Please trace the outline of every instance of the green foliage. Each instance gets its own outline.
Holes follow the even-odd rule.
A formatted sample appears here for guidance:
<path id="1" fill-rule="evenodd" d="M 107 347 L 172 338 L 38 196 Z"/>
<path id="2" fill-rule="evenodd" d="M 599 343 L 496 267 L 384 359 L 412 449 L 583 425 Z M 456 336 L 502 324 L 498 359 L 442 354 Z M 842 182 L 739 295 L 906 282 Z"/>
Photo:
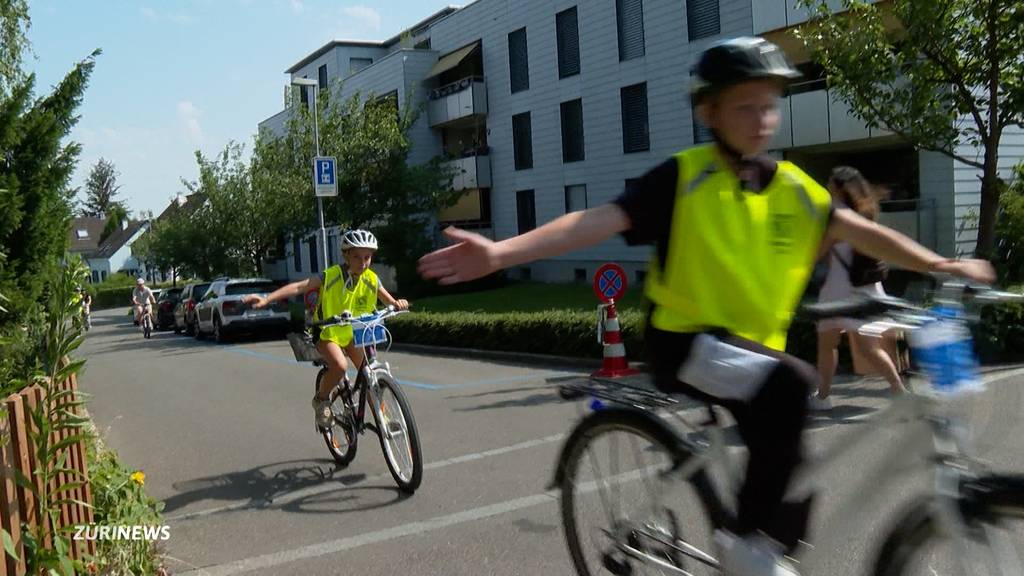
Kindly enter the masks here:
<path id="1" fill-rule="evenodd" d="M 21 63 L 29 45 L 27 33 L 31 24 L 27 0 L 0 0 L 0 95 L 5 94 L 8 88 L 22 78 Z"/>
<path id="2" fill-rule="evenodd" d="M 101 233 L 99 241 L 101 244 L 114 233 L 121 230 L 124 223 L 127 223 L 129 219 L 129 214 L 126 208 L 119 204 L 114 204 L 108 209 L 107 216 L 103 231 Z"/>
<path id="3" fill-rule="evenodd" d="M 0 184 L 0 243 L 5 253 L 0 259 L 0 292 L 10 299 L 9 313 L 0 313 L 0 333 L 10 331 L 38 308 L 46 279 L 57 269 L 67 244 L 67 229 L 71 214 L 72 202 L 66 187 L 79 151 L 78 144 L 62 142 L 77 121 L 76 113 L 94 65 L 93 56 L 77 65 L 47 96 L 33 99 L 34 76 L 15 82 L 10 93 L 0 93 Z"/>
<path id="4" fill-rule="evenodd" d="M 1024 69 L 1019 58 L 1024 51 L 1024 4 L 1007 0 L 898 0 L 873 4 L 862 0 L 843 0 L 842 7 L 850 12 L 831 18 L 828 0 L 799 0 L 799 4 L 814 10 L 818 18 L 796 32 L 816 60 L 826 68 L 830 90 L 850 106 L 853 114 L 871 126 L 891 130 L 919 147 L 944 153 L 983 172 L 978 251 L 988 254 L 992 251 L 998 202 L 998 147 L 1003 130 L 1010 125 L 1024 125 Z M 957 146 L 964 143 L 975 149 L 967 152 Z"/>
<path id="5" fill-rule="evenodd" d="M 1006 284 L 1024 282 L 1024 162 L 1016 166 L 1013 182 L 1001 195 L 1000 203 L 1001 207 L 1001 213 L 997 229 L 999 241 L 997 248 L 998 259 L 997 264 L 1000 275 L 1000 282 Z"/>
<path id="6" fill-rule="evenodd" d="M 122 464 L 114 451 L 106 449 L 97 438 L 87 446 L 87 454 L 94 509 L 94 524 L 100 526 L 163 526 L 161 515 L 163 504 L 147 496 L 144 490 L 144 477 Z M 102 540 L 98 542 L 95 564 L 96 569 L 100 574 L 127 575 L 156 574 L 160 566 L 156 541 Z"/>
<path id="7" fill-rule="evenodd" d="M 116 200 L 117 191 L 122 187 L 117 182 L 118 172 L 112 162 L 100 158 L 91 169 L 85 185 L 87 196 L 82 215 L 109 219 L 117 217 L 127 218 L 127 211 L 121 202 Z M 109 235 L 106 228 L 103 236 Z"/>

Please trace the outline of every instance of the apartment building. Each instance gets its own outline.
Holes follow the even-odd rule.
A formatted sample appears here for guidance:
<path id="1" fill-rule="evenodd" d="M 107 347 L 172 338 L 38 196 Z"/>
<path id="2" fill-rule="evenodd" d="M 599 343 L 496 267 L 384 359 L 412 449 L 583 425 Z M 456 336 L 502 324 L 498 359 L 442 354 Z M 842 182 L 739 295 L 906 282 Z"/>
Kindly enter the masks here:
<path id="1" fill-rule="evenodd" d="M 421 162 L 442 154 L 458 170 L 453 185 L 465 193 L 459 204 L 438 214 L 439 225 L 452 223 L 501 240 L 567 213 L 613 200 L 630 182 L 678 150 L 710 137 L 695 119 L 688 95 L 690 69 L 697 56 L 712 42 L 738 35 L 761 35 L 780 43 L 805 76 L 782 101 L 783 122 L 772 148 L 779 157 L 793 160 L 822 182 L 834 164 L 852 164 L 892 191 L 880 219 L 948 256 L 971 251 L 977 234 L 969 215 L 980 205 L 979 171 L 937 153 L 918 150 L 886 131 L 868 129 L 827 89 L 822 72 L 785 32 L 808 18 L 788 0 L 481 0 L 462 7 L 446 7 L 386 42 L 333 41 L 285 71 L 293 77 L 315 78 L 326 89 L 340 79 L 342 99 L 356 92 L 411 102 L 425 110 L 411 132 L 413 162 Z M 585 250 L 511 270 L 512 276 L 548 281 L 585 281 L 603 261 L 618 261 L 637 280 L 642 280 L 649 252 L 616 239 Z M 279 277 L 301 277 L 320 269 L 315 235 L 287 245 L 288 258 L 276 264 Z M 1000 158 L 1006 177 L 1024 155 L 1024 130 L 1006 133 Z M 281 131 L 290 111 L 285 110 L 259 124 L 262 129 Z M 332 240 L 332 262 L 338 258 L 336 240 Z"/>

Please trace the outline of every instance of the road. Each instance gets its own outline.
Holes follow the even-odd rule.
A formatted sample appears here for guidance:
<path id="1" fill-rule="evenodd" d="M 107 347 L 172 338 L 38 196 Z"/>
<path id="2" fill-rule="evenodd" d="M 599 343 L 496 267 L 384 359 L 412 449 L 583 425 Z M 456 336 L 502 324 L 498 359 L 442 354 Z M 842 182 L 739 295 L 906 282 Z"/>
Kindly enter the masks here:
<path id="1" fill-rule="evenodd" d="M 556 493 L 548 489 L 563 436 L 586 410 L 583 404 L 561 401 L 553 391 L 556 383 L 583 375 L 577 370 L 393 352 L 385 354 L 412 404 L 421 436 L 426 469 L 421 489 L 408 498 L 398 493 L 374 437 L 364 435 L 355 461 L 345 468 L 336 468 L 314 427 L 310 401 L 314 369 L 295 362 L 285 340 L 249 339 L 223 346 L 161 331 L 145 341 L 122 310 L 94 313 L 94 326 L 81 350 L 88 360 L 80 387 L 93 396 L 89 409 L 104 438 L 128 466 L 146 471 L 146 492 L 164 502 L 171 538 L 165 545 L 169 568 L 176 574 L 333 575 L 503 575 L 570 574 L 572 570 L 563 539 Z M 846 379 L 836 384 L 836 410 L 814 418 L 806 437 L 814 454 L 870 432 L 864 443 L 822 471 L 814 535 L 819 545 L 803 555 L 803 574 L 863 574 L 877 540 L 902 504 L 930 487 L 927 473 L 901 471 L 916 460 L 898 441 L 909 436 L 905 427 L 879 428 L 859 425 L 889 403 L 884 382 Z M 1024 469 L 1019 411 L 1024 369 L 988 373 L 989 391 L 967 407 L 978 432 L 979 453 L 1000 468 Z M 878 465 L 901 473 L 887 485 L 869 471 Z"/>

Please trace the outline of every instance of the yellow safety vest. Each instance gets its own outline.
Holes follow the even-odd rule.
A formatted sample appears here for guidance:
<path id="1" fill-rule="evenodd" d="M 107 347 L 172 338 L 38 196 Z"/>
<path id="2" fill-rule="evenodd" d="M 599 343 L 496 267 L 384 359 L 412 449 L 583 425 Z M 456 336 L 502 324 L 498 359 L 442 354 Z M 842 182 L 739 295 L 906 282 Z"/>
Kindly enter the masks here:
<path id="1" fill-rule="evenodd" d="M 368 268 L 357 278 L 352 279 L 353 286 L 347 285 L 342 269 L 338 264 L 326 270 L 315 317 L 318 320 L 336 315 L 348 310 L 355 316 L 373 312 L 376 308 L 379 280 L 376 274 Z M 352 341 L 353 335 L 351 326 L 335 326 L 326 328 L 321 331 L 320 339 L 332 341 L 344 346 Z"/>
<path id="2" fill-rule="evenodd" d="M 736 175 L 722 165 L 711 144 L 687 149 L 677 154 L 679 178 L 664 271 L 655 257 L 646 282 L 646 295 L 655 304 L 650 321 L 655 328 L 675 332 L 695 332 L 718 327 L 776 350 L 785 350 L 787 329 L 811 274 L 819 246 L 826 229 L 832 200 L 826 190 L 790 162 L 779 162 L 773 180 L 760 192 L 743 191 Z"/>

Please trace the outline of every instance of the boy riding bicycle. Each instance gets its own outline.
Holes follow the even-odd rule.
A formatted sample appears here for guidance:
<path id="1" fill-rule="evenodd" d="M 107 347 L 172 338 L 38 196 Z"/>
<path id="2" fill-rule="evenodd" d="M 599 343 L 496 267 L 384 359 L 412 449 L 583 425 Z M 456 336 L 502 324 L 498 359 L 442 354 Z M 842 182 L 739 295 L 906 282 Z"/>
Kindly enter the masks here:
<path id="1" fill-rule="evenodd" d="M 151 305 L 156 303 L 152 290 L 145 285 L 145 279 L 141 277 L 136 279 L 136 286 L 132 292 L 132 301 L 135 313 L 135 322 L 138 326 L 142 320 L 143 314 L 151 314 Z"/>
<path id="2" fill-rule="evenodd" d="M 446 284 L 468 281 L 505 268 L 583 248 L 622 234 L 629 245 L 652 244 L 656 247 L 645 288 L 650 306 L 646 339 L 656 385 L 663 390 L 684 393 L 729 408 L 750 451 L 746 475 L 738 497 L 738 519 L 734 531 L 715 534 L 725 573 L 738 576 L 759 575 L 792 576 L 798 573 L 782 559 L 785 552 L 793 549 L 806 528 L 811 499 L 785 498 L 790 479 L 801 460 L 801 435 L 808 412 L 808 397 L 817 384 L 813 367 L 784 353 L 787 330 L 808 281 L 820 245 L 826 241 L 847 241 L 861 252 L 912 270 L 950 273 L 987 283 L 995 278 L 989 262 L 945 259 L 897 232 L 831 204 L 829 193 L 795 165 L 762 155 L 780 122 L 778 102 L 789 82 L 799 76 L 776 45 L 759 38 L 739 38 L 718 43 L 704 52 L 694 70 L 691 94 L 699 118 L 714 134 L 714 142 L 684 150 L 642 176 L 640 183 L 609 204 L 565 215 L 522 235 L 495 242 L 477 234 L 450 228 L 445 233 L 456 243 L 421 258 L 420 274 Z"/>
<path id="3" fill-rule="evenodd" d="M 378 248 L 377 238 L 366 230 L 349 230 L 341 236 L 341 250 L 348 273 L 347 278 L 340 265 L 332 266 L 319 275 L 287 285 L 262 298 L 257 295 L 247 295 L 242 301 L 256 309 L 263 308 L 276 301 L 297 296 L 313 290 L 321 290 L 314 319 L 321 320 L 349 311 L 355 316 L 375 312 L 378 299 L 401 310 L 408 309 L 409 303 L 403 299 L 395 299 L 381 284 L 377 276 L 369 267 Z M 346 353 L 357 368 L 363 361 L 363 351 L 353 345 L 353 330 L 351 326 L 334 326 L 322 330 L 316 346 L 328 369 L 312 402 L 318 426 L 326 427 L 332 418 L 329 396 L 330 391 L 344 379 L 348 387 Z"/>

